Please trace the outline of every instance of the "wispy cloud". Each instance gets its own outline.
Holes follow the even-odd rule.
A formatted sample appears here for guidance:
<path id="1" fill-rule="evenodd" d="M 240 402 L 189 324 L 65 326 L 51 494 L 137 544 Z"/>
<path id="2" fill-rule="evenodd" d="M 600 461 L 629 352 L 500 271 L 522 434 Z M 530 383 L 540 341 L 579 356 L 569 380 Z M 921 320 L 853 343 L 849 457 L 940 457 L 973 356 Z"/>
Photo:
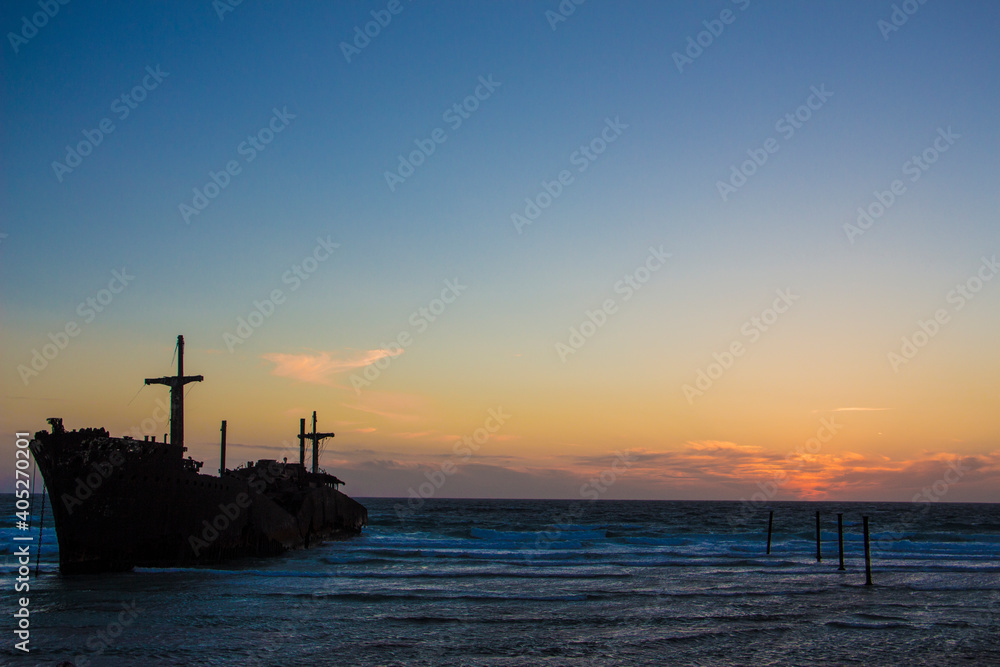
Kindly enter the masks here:
<path id="1" fill-rule="evenodd" d="M 366 391 L 352 403 L 341 403 L 342 407 L 395 421 L 411 422 L 424 420 L 428 417 L 430 410 L 429 402 L 423 397 L 413 394 L 397 392 Z"/>
<path id="2" fill-rule="evenodd" d="M 776 499 L 794 500 L 908 500 L 945 477 L 945 473 L 958 465 L 962 473 L 958 482 L 950 485 L 946 501 L 995 500 L 1000 477 L 1000 449 L 989 453 L 921 452 L 901 459 L 852 451 L 825 452 L 788 459 L 786 452 L 719 441 L 689 442 L 675 449 L 655 450 L 627 447 L 630 465 L 606 495 L 610 498 L 708 499 L 737 500 L 761 490 L 757 483 L 768 482 L 782 475 Z M 505 451 L 499 446 L 485 447 L 470 461 L 462 462 L 438 497 L 496 497 L 579 498 L 580 485 L 607 470 L 618 454 L 613 451 L 583 455 L 526 456 Z M 338 465 L 361 495 L 400 497 L 426 480 L 426 474 L 440 469 L 441 461 L 454 458 L 450 448 L 435 454 L 405 449 L 414 441 L 401 437 L 399 451 L 381 451 L 373 457 L 371 451 L 342 452 Z"/>
<path id="3" fill-rule="evenodd" d="M 741 455 L 755 454 L 761 451 L 761 448 L 756 446 L 740 445 L 736 443 L 723 441 L 690 441 L 685 445 L 688 450 L 699 452 L 708 452 L 720 454 L 730 455 L 734 454 Z"/>
<path id="4" fill-rule="evenodd" d="M 380 349 L 372 350 L 345 350 L 333 352 L 321 351 L 297 354 L 273 353 L 263 354 L 262 358 L 274 364 L 272 375 L 315 384 L 333 384 L 332 375 L 367 366 L 383 358 L 402 355 L 402 348 L 395 351 Z"/>

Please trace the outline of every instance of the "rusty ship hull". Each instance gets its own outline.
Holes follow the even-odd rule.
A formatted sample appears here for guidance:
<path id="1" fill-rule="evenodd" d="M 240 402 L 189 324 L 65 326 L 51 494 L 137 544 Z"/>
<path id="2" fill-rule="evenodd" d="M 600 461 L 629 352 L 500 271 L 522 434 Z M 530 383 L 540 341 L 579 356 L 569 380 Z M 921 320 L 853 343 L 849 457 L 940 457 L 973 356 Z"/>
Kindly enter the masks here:
<path id="1" fill-rule="evenodd" d="M 39 431 L 30 446 L 45 482 L 52 509 L 58 539 L 60 571 L 66 574 L 127 570 L 137 567 L 162 567 L 210 564 L 233 558 L 275 555 L 322 541 L 360 533 L 367 522 L 367 508 L 333 487 L 333 476 L 307 472 L 301 465 L 264 461 L 214 477 L 197 472 L 197 462 L 182 458 L 177 445 L 110 437 L 102 428 L 65 432 L 53 426 L 53 432 Z"/>
<path id="2" fill-rule="evenodd" d="M 260 459 L 232 470 L 226 469 L 226 421 L 222 422 L 220 476 L 200 474 L 202 463 L 184 455 L 183 385 L 204 380 L 202 376 L 184 376 L 184 339 L 177 336 L 177 375 L 146 379 L 145 384 L 166 384 L 171 392 L 170 439 L 113 437 L 103 428 L 66 431 L 60 418 L 49 419 L 50 431 L 38 431 L 29 446 L 43 477 L 52 509 L 59 547 L 60 571 L 65 574 L 122 571 L 138 567 L 168 567 L 212 564 L 233 558 L 277 555 L 294 548 L 305 548 L 326 540 L 357 535 L 367 523 L 367 509 L 337 489 L 344 482 L 318 468 L 319 441 L 335 434 L 317 432 L 314 411 L 312 433 L 305 433 L 305 419 L 300 420 L 298 464 Z M 312 469 L 305 467 L 305 442 L 312 441 Z"/>

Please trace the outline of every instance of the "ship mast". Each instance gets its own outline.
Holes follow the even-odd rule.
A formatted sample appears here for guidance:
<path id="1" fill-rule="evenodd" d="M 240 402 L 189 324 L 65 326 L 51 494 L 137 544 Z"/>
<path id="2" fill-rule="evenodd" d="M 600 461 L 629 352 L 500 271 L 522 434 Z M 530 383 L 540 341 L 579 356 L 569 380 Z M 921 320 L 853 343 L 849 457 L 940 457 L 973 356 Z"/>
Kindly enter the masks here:
<path id="1" fill-rule="evenodd" d="M 170 430 L 170 440 L 172 445 L 180 446 L 183 453 L 184 441 L 184 403 L 183 386 L 191 382 L 200 382 L 204 380 L 203 375 L 191 376 L 184 376 L 183 362 L 184 354 L 184 340 L 183 335 L 177 335 L 178 363 L 176 376 L 145 379 L 145 385 L 162 384 L 170 387 L 171 403 Z"/>
<path id="2" fill-rule="evenodd" d="M 300 432 L 298 436 L 300 443 L 300 463 L 304 468 L 305 460 L 305 444 L 306 440 L 312 440 L 312 473 L 318 473 L 318 446 L 320 441 L 326 438 L 335 436 L 334 432 L 324 433 L 317 433 L 317 414 L 314 410 L 312 417 L 312 433 L 305 433 L 305 419 L 300 419 Z"/>

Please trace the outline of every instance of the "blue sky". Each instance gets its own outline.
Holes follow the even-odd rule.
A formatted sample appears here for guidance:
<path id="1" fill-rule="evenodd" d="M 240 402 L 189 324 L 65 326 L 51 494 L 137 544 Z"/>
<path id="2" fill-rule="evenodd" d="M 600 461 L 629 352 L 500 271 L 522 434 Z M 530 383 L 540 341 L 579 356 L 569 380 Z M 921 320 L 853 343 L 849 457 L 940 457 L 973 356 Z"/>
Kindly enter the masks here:
<path id="1" fill-rule="evenodd" d="M 559 3 L 400 3 L 401 11 L 348 63 L 341 45 L 388 3 L 302 3 L 286 6 L 247 0 L 220 18 L 211 1 L 163 3 L 68 3 L 15 52 L 8 36 L 4 44 L 2 283 L 5 427 L 39 429 L 46 399 L 69 400 L 85 391 L 97 360 L 123 358 L 114 374 L 133 391 L 137 362 L 182 331 L 195 349 L 235 359 L 220 381 L 236 404 L 248 385 L 281 397 L 291 380 L 275 377 L 264 355 L 329 353 L 335 359 L 378 348 L 409 327 L 408 316 L 457 277 L 469 291 L 387 371 L 380 388 L 442 404 L 439 431 L 456 433 L 487 405 L 505 400 L 555 415 L 552 430 L 526 428 L 517 437 L 554 457 L 572 453 L 581 436 L 571 425 L 600 405 L 638 406 L 635 447 L 670 449 L 709 439 L 785 449 L 792 422 L 808 437 L 813 410 L 840 408 L 858 398 L 890 411 L 933 412 L 933 438 L 916 443 L 901 416 L 897 441 L 887 447 L 859 429 L 851 450 L 900 458 L 947 450 L 982 456 L 998 449 L 996 417 L 957 415 L 942 387 L 964 387 L 995 400 L 999 358 L 988 333 L 996 328 L 1000 289 L 992 284 L 918 360 L 922 371 L 903 378 L 886 364 L 886 353 L 998 247 L 998 9 L 992 2 L 925 3 L 886 39 L 878 22 L 891 20 L 893 2 L 584 3 L 553 29 L 547 16 Z M 681 388 L 739 333 L 739 326 L 788 286 L 804 295 L 788 320 L 696 407 L 685 401 Z M 554 346 L 661 244 L 672 260 L 571 362 L 561 363 Z M 17 368 L 122 266 L 137 278 L 43 375 L 25 385 Z M 222 338 L 305 257 L 327 236 L 341 246 L 235 354 L 227 351 Z M 850 244 L 843 227 L 896 178 L 908 188 L 871 229 Z M 534 223 L 518 233 L 510 218 L 565 168 L 575 180 Z M 60 183 L 51 165 L 106 117 L 116 128 Z M 448 136 L 412 175 L 390 192 L 384 174 L 438 127 Z M 178 209 L 232 159 L 242 171 L 187 225 Z M 770 137 L 779 149 L 725 202 L 716 185 Z M 907 181 L 902 166 L 948 128 L 959 137 L 916 182 Z M 572 153 L 599 135 L 609 118 L 627 127 L 582 174 L 571 162 Z M 241 142 L 267 125 L 276 108 L 295 116 L 251 163 L 238 151 Z M 736 18 L 680 73 L 673 57 L 726 10 Z M 113 101 L 143 80 L 148 66 L 169 73 L 123 121 L 112 110 Z M 774 126 L 820 86 L 833 93 L 790 138 Z M 456 130 L 441 115 L 475 91 L 481 76 L 501 83 Z M 354 444 L 392 458 L 410 446 L 380 422 L 378 442 Z M 4 32 L 17 32 L 39 4 L 10 1 L 1 13 Z M 351 401 L 346 374 L 312 389 L 333 406 Z M 770 399 L 743 414 L 732 406 L 762 390 Z M 112 422 L 126 407 L 110 400 L 95 414 Z M 514 459 L 507 466 L 530 472 L 551 463 Z M 279 430 L 272 417 L 260 416 L 260 440 Z M 952 436 L 947 424 L 977 424 Z M 608 440 L 624 427 L 608 418 Z M 411 451 L 414 470 L 429 462 Z"/>

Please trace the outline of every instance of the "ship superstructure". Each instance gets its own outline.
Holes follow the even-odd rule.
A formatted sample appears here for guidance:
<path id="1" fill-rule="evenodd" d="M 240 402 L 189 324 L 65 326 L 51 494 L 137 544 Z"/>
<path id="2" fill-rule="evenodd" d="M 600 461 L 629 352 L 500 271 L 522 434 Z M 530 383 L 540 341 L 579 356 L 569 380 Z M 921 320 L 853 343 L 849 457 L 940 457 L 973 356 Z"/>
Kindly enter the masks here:
<path id="1" fill-rule="evenodd" d="M 184 456 L 183 386 L 204 377 L 183 375 L 183 336 L 178 336 L 176 376 L 146 379 L 145 384 L 167 384 L 171 393 L 170 439 L 158 442 L 155 436 L 140 441 L 129 436 L 113 437 L 102 427 L 66 431 L 61 418 L 49 418 L 50 430 L 36 433 L 30 447 L 44 479 L 52 505 L 59 546 L 60 572 L 69 573 L 127 570 L 137 566 L 169 567 L 215 563 L 229 558 L 277 555 L 289 549 L 312 546 L 323 540 L 360 533 L 367 522 L 367 509 L 338 489 L 344 482 L 318 468 L 319 441 L 335 434 L 317 432 L 314 412 L 312 433 L 305 433 L 305 419 L 300 420 L 300 462 L 258 460 L 229 471 L 225 465 L 225 421 L 219 477 L 200 473 L 203 463 Z M 312 469 L 305 466 L 305 441 L 313 442 Z"/>

